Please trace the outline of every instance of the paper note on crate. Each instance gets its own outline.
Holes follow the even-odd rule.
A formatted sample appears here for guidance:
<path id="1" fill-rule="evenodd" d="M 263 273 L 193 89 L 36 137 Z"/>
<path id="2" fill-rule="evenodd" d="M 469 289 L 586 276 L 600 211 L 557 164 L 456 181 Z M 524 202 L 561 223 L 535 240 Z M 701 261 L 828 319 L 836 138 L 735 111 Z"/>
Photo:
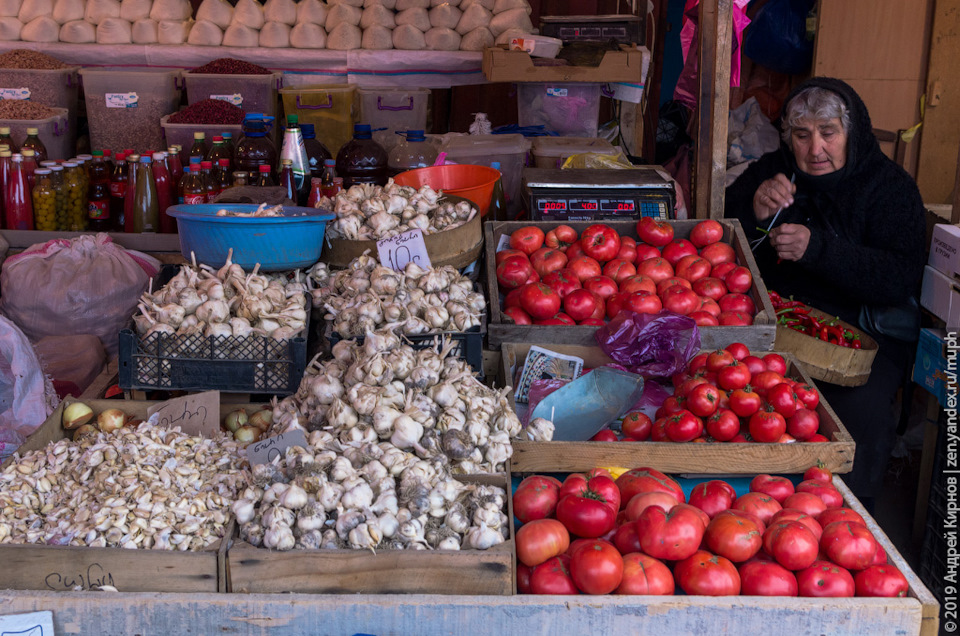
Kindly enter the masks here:
<path id="1" fill-rule="evenodd" d="M 148 418 L 157 415 L 156 421 L 158 425 L 170 428 L 180 427 L 183 432 L 189 435 L 210 438 L 216 437 L 220 430 L 220 391 L 207 391 L 204 392 L 172 399 L 149 407 L 147 411 Z"/>
<path id="2" fill-rule="evenodd" d="M 51 636 L 55 634 L 52 617 L 52 611 L 41 611 L 28 613 L 5 615 L 0 615 L 0 636 Z"/>
<path id="3" fill-rule="evenodd" d="M 397 271 L 402 271 L 411 261 L 423 269 L 429 269 L 431 264 L 421 229 L 416 229 L 411 231 L 377 241 L 378 254 L 381 265 Z"/>
<path id="4" fill-rule="evenodd" d="M 562 354 L 537 346 L 531 346 L 527 354 L 521 374 L 515 390 L 515 402 L 524 403 L 528 402 L 530 387 L 535 380 L 574 380 L 581 376 L 584 362 L 582 358 Z"/>
<path id="5" fill-rule="evenodd" d="M 288 448 L 295 446 L 300 446 L 304 448 L 309 448 L 308 441 L 303 430 L 296 429 L 261 440 L 251 444 L 247 447 L 247 455 L 250 465 L 269 463 L 278 458 L 283 458 Z"/>

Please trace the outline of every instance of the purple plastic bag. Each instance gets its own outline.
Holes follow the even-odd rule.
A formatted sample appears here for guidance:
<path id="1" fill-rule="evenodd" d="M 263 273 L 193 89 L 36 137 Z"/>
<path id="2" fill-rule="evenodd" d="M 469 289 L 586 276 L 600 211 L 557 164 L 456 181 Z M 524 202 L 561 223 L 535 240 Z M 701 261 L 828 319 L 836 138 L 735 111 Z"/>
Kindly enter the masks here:
<path id="1" fill-rule="evenodd" d="M 647 378 L 658 377 L 668 378 L 684 369 L 690 360 L 699 352 L 701 343 L 699 331 L 694 320 L 665 310 L 655 314 L 640 314 L 624 309 L 608 323 L 597 330 L 595 337 L 602 350 L 614 361 L 624 366 L 627 370 Z"/>
<path id="2" fill-rule="evenodd" d="M 526 412 L 526 416 L 521 418 L 522 422 L 524 426 L 528 423 L 530 418 L 540 401 L 555 391 L 561 388 L 570 382 L 570 380 L 559 379 L 540 379 L 532 381 L 528 393 L 528 408 Z"/>

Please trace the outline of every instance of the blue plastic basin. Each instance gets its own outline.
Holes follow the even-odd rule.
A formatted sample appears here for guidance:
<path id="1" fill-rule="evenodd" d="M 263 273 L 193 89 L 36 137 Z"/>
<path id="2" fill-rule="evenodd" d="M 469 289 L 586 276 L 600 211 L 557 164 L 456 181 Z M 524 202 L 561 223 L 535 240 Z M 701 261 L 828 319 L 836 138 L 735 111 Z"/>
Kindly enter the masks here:
<path id="1" fill-rule="evenodd" d="M 219 268 L 225 264 L 229 249 L 233 249 L 232 261 L 249 270 L 259 263 L 262 271 L 276 271 L 310 267 L 319 260 L 327 221 L 334 219 L 335 215 L 324 210 L 304 207 L 284 207 L 282 217 L 251 217 L 217 216 L 217 211 L 225 209 L 238 212 L 253 212 L 259 207 L 254 204 L 198 204 L 173 206 L 168 209 L 169 216 L 177 218 L 180 244 L 183 256 L 190 261 L 192 251 L 198 262 Z"/>

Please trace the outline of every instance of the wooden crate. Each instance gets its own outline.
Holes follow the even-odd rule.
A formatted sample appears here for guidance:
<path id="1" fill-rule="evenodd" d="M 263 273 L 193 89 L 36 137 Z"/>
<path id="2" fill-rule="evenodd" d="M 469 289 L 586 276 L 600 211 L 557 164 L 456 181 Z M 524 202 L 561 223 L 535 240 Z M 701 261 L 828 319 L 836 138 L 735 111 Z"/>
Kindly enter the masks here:
<path id="1" fill-rule="evenodd" d="M 31 544 L 0 544 L 0 588 L 38 590 L 71 591 L 78 587 L 84 590 L 95 589 L 101 585 L 111 585 L 124 592 L 225 592 L 227 580 L 225 574 L 227 541 L 219 540 L 200 552 L 141 549 L 101 548 Z M 68 396 L 19 449 L 20 453 L 39 450 L 70 435 L 60 425 L 64 407 L 77 400 Z M 96 412 L 109 408 L 118 408 L 126 413 L 146 419 L 146 410 L 156 402 L 143 401 L 101 400 L 83 400 Z M 241 406 L 258 406 L 231 404 L 222 406 L 221 416 Z M 233 533 L 233 521 L 226 528 L 227 536 Z M 11 456 L 0 467 L 5 468 L 13 460 Z"/>
<path id="2" fill-rule="evenodd" d="M 833 473 L 847 473 L 853 468 L 855 443 L 829 404 L 822 397 L 817 409 L 820 420 L 820 432 L 832 441 L 820 443 L 762 444 L 758 443 L 711 443 L 705 444 L 658 442 L 625 443 L 619 442 L 541 442 L 513 441 L 512 471 L 517 472 L 555 471 L 568 472 L 582 472 L 598 466 L 616 466 L 628 468 L 647 466 L 669 473 L 723 474 L 800 473 L 821 461 Z M 501 386 L 513 385 L 514 369 L 521 368 L 531 345 L 506 343 L 501 350 Z M 611 361 L 598 347 L 582 347 L 566 345 L 542 345 L 551 350 L 584 358 L 586 368 L 600 366 Z M 791 354 L 783 354 L 788 363 L 788 375 L 814 384 Z M 514 401 L 513 391 L 507 398 Z"/>
<path id="3" fill-rule="evenodd" d="M 377 552 L 356 550 L 304 550 L 274 551 L 255 547 L 238 539 L 227 551 L 228 591 L 257 594 L 286 592 L 324 594 L 432 594 L 455 595 L 509 595 L 515 593 L 514 554 L 512 499 L 509 479 L 505 474 L 466 476 L 462 481 L 497 485 L 506 488 L 508 507 L 507 514 L 511 521 L 511 539 L 486 551 L 474 550 L 382 550 Z"/>
<path id="4" fill-rule="evenodd" d="M 569 225 L 580 233 L 593 222 L 508 222 L 491 222 L 485 224 L 486 273 L 490 304 L 490 315 L 488 327 L 488 343 L 493 348 L 498 350 L 503 343 L 547 343 L 591 346 L 596 344 L 594 335 L 599 327 L 581 326 L 513 325 L 502 315 L 496 276 L 496 252 L 501 236 L 512 234 L 516 230 L 533 224 L 547 231 L 561 224 Z M 738 262 L 752 271 L 754 282 L 749 294 L 758 308 L 753 325 L 704 327 L 699 328 L 703 349 L 721 348 L 733 342 L 742 342 L 754 351 L 768 351 L 773 349 L 776 333 L 776 316 L 743 231 L 737 220 L 720 220 L 724 228 L 723 241 L 733 246 Z M 617 230 L 622 235 L 637 239 L 636 220 L 601 222 Z M 677 238 L 687 238 L 699 220 L 678 220 L 670 222 Z"/>

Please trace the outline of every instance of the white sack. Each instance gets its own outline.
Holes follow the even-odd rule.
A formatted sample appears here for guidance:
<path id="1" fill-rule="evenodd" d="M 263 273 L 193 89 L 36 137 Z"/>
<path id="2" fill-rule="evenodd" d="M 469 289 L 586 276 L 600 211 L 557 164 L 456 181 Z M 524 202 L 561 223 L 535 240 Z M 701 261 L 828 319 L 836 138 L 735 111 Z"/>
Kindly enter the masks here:
<path id="1" fill-rule="evenodd" d="M 239 0 L 234 7 L 232 22 L 233 25 L 240 25 L 259 30 L 265 22 L 264 13 L 262 5 L 255 0 Z"/>
<path id="2" fill-rule="evenodd" d="M 44 17 L 50 17 L 53 12 L 53 4 L 52 0 L 23 0 L 17 15 L 18 19 L 26 25 L 37 18 Z"/>
<path id="3" fill-rule="evenodd" d="M 324 49 L 326 46 L 326 40 L 327 36 L 323 27 L 318 24 L 307 22 L 295 25 L 290 33 L 290 42 L 292 47 L 304 49 Z"/>
<path id="4" fill-rule="evenodd" d="M 496 36 L 495 45 L 510 45 L 511 40 L 515 37 L 523 38 L 531 34 L 527 31 L 514 28 L 510 28 Z"/>
<path id="5" fill-rule="evenodd" d="M 158 21 L 158 44 L 182 44 L 186 42 L 193 20 L 177 21 L 164 21 Z"/>
<path id="6" fill-rule="evenodd" d="M 36 18 L 23 26 L 20 33 L 20 39 L 24 41 L 52 43 L 58 41 L 59 37 L 60 26 L 50 16 L 46 16 Z"/>
<path id="7" fill-rule="evenodd" d="M 494 47 L 494 39 L 492 34 L 487 27 L 483 27 L 479 27 L 471 31 L 462 37 L 460 49 L 466 51 L 482 51 L 486 48 Z"/>
<path id="8" fill-rule="evenodd" d="M 465 11 L 471 6 L 475 5 L 479 5 L 488 10 L 492 11 L 495 5 L 495 0 L 461 0 L 460 6 L 461 10 Z"/>
<path id="9" fill-rule="evenodd" d="M 462 15 L 462 10 L 448 4 L 444 4 L 430 9 L 429 14 L 431 25 L 436 28 L 441 28 L 454 29 L 457 25 Z"/>
<path id="10" fill-rule="evenodd" d="M 149 18 L 150 13 L 152 6 L 152 0 L 121 0 L 120 18 L 135 24 L 136 21 Z"/>
<path id="11" fill-rule="evenodd" d="M 57 406 L 59 400 L 50 380 L 46 376 L 32 344 L 13 321 L 0 317 L 0 457 L 5 458 L 13 452 L 8 445 L 12 442 L 13 449 L 41 426 Z"/>
<path id="12" fill-rule="evenodd" d="M 527 1 L 528 0 L 495 0 L 494 6 L 492 10 L 496 14 L 498 14 L 508 10 L 522 9 L 529 15 L 532 11 L 532 9 Z"/>
<path id="13" fill-rule="evenodd" d="M 398 12 L 413 8 L 421 8 L 426 9 L 430 8 L 430 0 L 397 0 L 395 10 Z"/>
<path id="14" fill-rule="evenodd" d="M 290 26 L 282 22 L 267 21 L 264 25 L 259 34 L 259 46 L 270 48 L 290 48 Z"/>
<path id="15" fill-rule="evenodd" d="M 382 26 L 374 25 L 363 30 L 361 44 L 361 48 L 368 50 L 388 50 L 393 48 L 391 29 Z"/>
<path id="16" fill-rule="evenodd" d="M 234 23 L 230 25 L 223 34 L 222 46 L 239 47 L 259 47 L 259 31 L 243 25 Z"/>
<path id="17" fill-rule="evenodd" d="M 75 20 L 82 20 L 84 16 L 84 5 L 83 0 L 57 0 L 54 4 L 52 16 L 55 21 L 62 25 Z"/>
<path id="18" fill-rule="evenodd" d="M 22 0 L 0 0 L 0 16 L 5 17 L 16 17 L 19 13 L 22 4 Z"/>
<path id="19" fill-rule="evenodd" d="M 327 48 L 331 50 L 350 50 L 359 49 L 362 44 L 362 33 L 359 27 L 353 25 L 346 22 L 341 22 L 332 29 L 328 29 Z M 340 5 L 331 10 L 331 14 L 337 8 L 345 6 Z"/>
<path id="20" fill-rule="evenodd" d="M 360 8 L 355 7 L 343 4 L 338 4 L 330 8 L 327 15 L 327 19 L 325 24 L 328 34 L 332 34 L 333 30 L 343 24 L 355 26 L 359 25 L 363 12 Z"/>
<path id="21" fill-rule="evenodd" d="M 404 25 L 412 25 L 422 32 L 429 30 L 432 26 L 430 22 L 428 11 L 423 8 L 411 8 L 397 13 L 395 18 L 397 26 Z"/>
<path id="22" fill-rule="evenodd" d="M 189 0 L 154 0 L 149 17 L 157 22 L 172 21 L 178 21 L 183 22 L 191 19 L 193 11 Z M 159 32 L 162 44 L 163 32 L 164 30 L 161 24 Z M 184 39 L 187 37 L 185 32 Z"/>
<path id="23" fill-rule="evenodd" d="M 402 50 L 422 50 L 426 48 L 426 43 L 423 32 L 411 24 L 405 24 L 397 27 L 392 34 L 394 48 Z"/>
<path id="24" fill-rule="evenodd" d="M 232 5 L 225 0 L 203 0 L 197 11 L 196 18 L 197 23 L 204 21 L 212 23 L 222 30 L 227 28 L 231 24 L 234 10 Z"/>
<path id="25" fill-rule="evenodd" d="M 136 21 L 132 24 L 131 35 L 134 44 L 153 44 L 158 42 L 158 23 L 150 18 L 145 18 Z"/>
<path id="26" fill-rule="evenodd" d="M 127 44 L 132 43 L 132 29 L 130 23 L 119 18 L 108 18 L 101 21 L 97 28 L 97 44 Z"/>
<path id="27" fill-rule="evenodd" d="M 93 25 L 83 20 L 74 20 L 64 24 L 60 27 L 59 40 L 63 42 L 78 44 L 96 43 L 96 27 Z"/>
<path id="28" fill-rule="evenodd" d="M 320 0 L 301 0 L 297 6 L 297 12 L 296 21 L 298 25 L 307 23 L 321 25 L 325 24 L 328 11 L 327 6 Z"/>
<path id="29" fill-rule="evenodd" d="M 186 42 L 191 45 L 202 46 L 221 46 L 223 38 L 223 31 L 214 23 L 204 20 L 197 20 L 191 29 Z"/>
<path id="30" fill-rule="evenodd" d="M 395 10 L 397 0 L 364 0 L 363 7 L 366 8 L 376 5 L 381 5 L 385 8 L 391 10 Z"/>
<path id="31" fill-rule="evenodd" d="M 459 50 L 461 41 L 461 36 L 453 29 L 436 27 L 431 29 L 424 34 L 425 41 L 428 49 L 432 50 L 449 51 L 454 51 Z"/>
<path id="32" fill-rule="evenodd" d="M 335 5 L 345 5 L 360 8 L 364 6 L 364 0 L 328 0 L 328 3 L 331 7 Z"/>
<path id="33" fill-rule="evenodd" d="M 456 31 L 462 35 L 469 33 L 480 27 L 487 27 L 494 15 L 480 5 L 475 4 L 463 11 L 463 14 L 455 28 Z"/>
<path id="34" fill-rule="evenodd" d="M 4 17 L 0 19 L 0 41 L 15 41 L 19 40 L 23 25 L 16 17 Z"/>
<path id="35" fill-rule="evenodd" d="M 390 29 L 395 27 L 396 23 L 393 11 L 385 8 L 381 5 L 375 5 L 363 10 L 359 26 L 364 29 L 374 26 L 384 27 Z M 388 47 L 392 49 L 392 45 Z M 365 46 L 362 48 L 369 48 Z"/>
<path id="36" fill-rule="evenodd" d="M 294 0 L 268 0 L 264 6 L 264 18 L 266 22 L 279 22 L 291 26 L 297 23 L 297 8 Z"/>
<path id="37" fill-rule="evenodd" d="M 532 32 L 533 26 L 528 14 L 524 9 L 511 9 L 501 13 L 495 14 L 491 22 L 489 27 L 494 36 L 498 36 L 505 31 L 512 28 L 524 30 L 526 32 Z"/>

